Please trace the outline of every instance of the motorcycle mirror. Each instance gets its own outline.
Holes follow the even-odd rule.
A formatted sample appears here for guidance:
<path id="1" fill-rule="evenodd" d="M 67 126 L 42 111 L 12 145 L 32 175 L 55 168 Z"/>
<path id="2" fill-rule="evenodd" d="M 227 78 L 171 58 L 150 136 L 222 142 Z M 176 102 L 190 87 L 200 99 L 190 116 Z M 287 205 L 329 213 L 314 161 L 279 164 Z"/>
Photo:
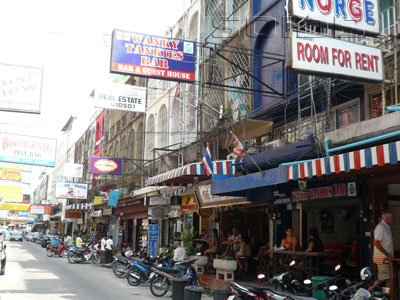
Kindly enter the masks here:
<path id="1" fill-rule="evenodd" d="M 338 289 L 339 288 L 335 285 L 331 285 L 333 286 L 329 286 L 329 290 L 332 291 L 334 291 Z"/>
<path id="2" fill-rule="evenodd" d="M 336 271 L 340 270 L 341 266 L 340 264 L 339 264 L 335 266 L 335 271 Z"/>
<path id="3" fill-rule="evenodd" d="M 350 286 L 351 285 L 351 281 L 348 279 L 345 280 L 347 286 Z"/>
<path id="4" fill-rule="evenodd" d="M 293 260 L 290 262 L 290 266 L 294 266 L 296 264 L 295 260 Z"/>
<path id="5" fill-rule="evenodd" d="M 260 274 L 256 277 L 259 279 L 264 279 L 266 277 L 265 274 Z"/>
<path id="6" fill-rule="evenodd" d="M 313 282 L 309 279 L 306 279 L 302 282 L 306 285 L 308 285 L 312 283 Z"/>
<path id="7" fill-rule="evenodd" d="M 199 252 L 195 255 L 200 256 L 201 256 L 201 252 Z"/>

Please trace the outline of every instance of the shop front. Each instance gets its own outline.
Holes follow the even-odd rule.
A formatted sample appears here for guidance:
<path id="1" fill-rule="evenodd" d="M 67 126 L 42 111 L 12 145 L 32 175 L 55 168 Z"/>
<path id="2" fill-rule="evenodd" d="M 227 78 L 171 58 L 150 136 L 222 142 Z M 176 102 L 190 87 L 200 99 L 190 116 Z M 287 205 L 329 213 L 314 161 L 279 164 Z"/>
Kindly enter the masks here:
<path id="1" fill-rule="evenodd" d="M 115 216 L 119 219 L 118 239 L 117 244 L 122 246 L 123 245 L 130 245 L 136 253 L 147 246 L 148 213 L 148 208 L 144 203 L 144 199 L 138 199 L 130 197 L 130 198 L 123 199 L 119 200 L 118 205 L 115 209 Z"/>

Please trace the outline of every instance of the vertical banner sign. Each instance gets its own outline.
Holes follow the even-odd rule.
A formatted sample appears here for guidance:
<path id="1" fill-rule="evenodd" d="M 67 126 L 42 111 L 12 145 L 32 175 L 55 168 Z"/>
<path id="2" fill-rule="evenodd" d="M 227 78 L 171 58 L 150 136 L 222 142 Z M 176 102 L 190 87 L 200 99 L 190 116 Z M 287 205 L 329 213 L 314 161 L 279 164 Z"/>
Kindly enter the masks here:
<path id="1" fill-rule="evenodd" d="M 111 206 L 116 207 L 118 203 L 120 192 L 118 191 L 110 190 L 109 195 L 108 205 Z"/>
<path id="2" fill-rule="evenodd" d="M 40 113 L 42 81 L 42 69 L 33 67 L 12 65 L 0 64 L 0 110 L 17 112 Z"/>
<path id="3" fill-rule="evenodd" d="M 159 234 L 159 224 L 149 224 L 148 231 L 148 256 L 151 256 L 156 257 L 158 254 Z"/>
<path id="4" fill-rule="evenodd" d="M 117 243 L 117 252 L 120 252 L 122 247 L 123 236 L 125 227 L 124 226 L 120 226 L 119 229 Z"/>
<path id="5" fill-rule="evenodd" d="M 191 41 L 186 41 L 168 38 L 136 33 L 119 30 L 114 30 L 112 37 L 112 50 L 110 72 L 116 73 L 163 79 L 177 81 L 193 82 L 195 78 L 195 43 Z"/>

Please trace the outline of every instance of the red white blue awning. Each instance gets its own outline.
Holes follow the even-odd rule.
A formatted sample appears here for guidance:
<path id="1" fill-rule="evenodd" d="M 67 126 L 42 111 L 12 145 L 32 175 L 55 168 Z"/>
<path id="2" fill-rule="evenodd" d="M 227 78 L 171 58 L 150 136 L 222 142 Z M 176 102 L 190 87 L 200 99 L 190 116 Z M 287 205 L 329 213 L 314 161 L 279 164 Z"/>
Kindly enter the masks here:
<path id="1" fill-rule="evenodd" d="M 288 180 L 293 180 L 310 178 L 317 176 L 336 174 L 343 172 L 348 172 L 365 168 L 371 168 L 374 166 L 383 166 L 387 164 L 397 164 L 400 160 L 400 141 L 390 143 L 350 152 L 308 161 L 297 164 L 284 167 L 286 168 Z"/>
<path id="2" fill-rule="evenodd" d="M 206 174 L 203 166 L 201 162 L 196 162 L 163 173 L 149 178 L 147 181 L 147 186 L 156 185 L 181 186 L 193 181 L 193 176 L 197 176 L 206 178 L 210 178 Z M 226 160 L 222 161 L 213 161 L 213 174 L 218 175 L 234 175 L 235 172 L 233 164 L 233 160 Z"/>
<path id="3" fill-rule="evenodd" d="M 87 211 L 92 210 L 93 206 L 93 203 L 79 203 L 77 204 L 73 204 L 66 207 L 66 210 L 78 210 Z"/>

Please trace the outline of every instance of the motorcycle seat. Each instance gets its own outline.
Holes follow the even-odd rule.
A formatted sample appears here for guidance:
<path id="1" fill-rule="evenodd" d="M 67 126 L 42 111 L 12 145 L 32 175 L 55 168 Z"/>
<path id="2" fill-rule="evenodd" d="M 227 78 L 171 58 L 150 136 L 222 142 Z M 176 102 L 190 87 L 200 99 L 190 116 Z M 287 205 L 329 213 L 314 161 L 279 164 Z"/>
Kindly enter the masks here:
<path id="1" fill-rule="evenodd" d="M 241 284 L 239 285 L 241 286 L 256 294 L 261 293 L 265 290 L 267 290 L 267 288 L 263 287 L 258 287 L 249 285 Z"/>
<path id="2" fill-rule="evenodd" d="M 176 265 L 178 264 L 188 266 L 192 265 L 197 259 L 192 259 L 190 260 L 183 260 L 185 261 L 175 263 Z"/>
<path id="3" fill-rule="evenodd" d="M 150 264 L 137 260 L 135 260 L 137 264 L 142 266 L 146 268 L 152 267 L 154 265 Z"/>
<path id="4" fill-rule="evenodd" d="M 179 270 L 175 269 L 171 269 L 163 267 L 157 267 L 156 269 L 164 272 L 170 274 L 176 274 L 180 272 Z"/>

